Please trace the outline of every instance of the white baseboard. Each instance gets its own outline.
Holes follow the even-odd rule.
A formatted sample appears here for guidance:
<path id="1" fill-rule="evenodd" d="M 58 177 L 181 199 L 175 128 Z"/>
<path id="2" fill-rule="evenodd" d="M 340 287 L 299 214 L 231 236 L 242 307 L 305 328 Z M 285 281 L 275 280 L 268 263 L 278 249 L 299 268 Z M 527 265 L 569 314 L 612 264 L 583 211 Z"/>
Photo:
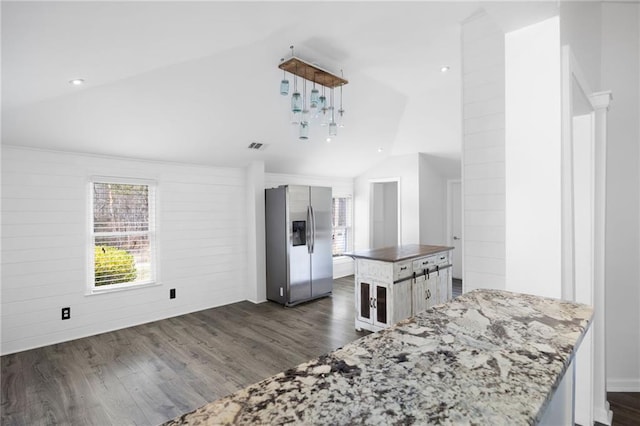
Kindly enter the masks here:
<path id="1" fill-rule="evenodd" d="M 618 379 L 609 377 L 607 380 L 607 392 L 640 392 L 640 378 L 630 379 Z"/>

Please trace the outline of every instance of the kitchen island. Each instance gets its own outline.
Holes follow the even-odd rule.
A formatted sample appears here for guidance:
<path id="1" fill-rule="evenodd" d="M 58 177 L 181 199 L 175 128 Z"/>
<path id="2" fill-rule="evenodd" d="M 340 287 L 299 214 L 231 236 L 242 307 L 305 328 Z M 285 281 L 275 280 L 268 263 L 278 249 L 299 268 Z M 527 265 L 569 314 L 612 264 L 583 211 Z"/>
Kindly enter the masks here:
<path id="1" fill-rule="evenodd" d="M 566 413 L 563 421 L 549 420 L 549 409 L 570 380 L 562 380 L 566 373 L 572 371 L 571 361 L 591 321 L 593 311 L 589 306 L 552 299 L 495 290 L 476 290 L 416 315 L 380 332 L 358 339 L 342 348 L 267 379 L 170 421 L 165 425 L 212 424 L 472 424 L 490 425 L 563 424 L 572 414 Z"/>
<path id="2" fill-rule="evenodd" d="M 357 330 L 366 329 L 372 331 L 378 331 L 440 303 L 443 303 L 452 298 L 451 253 L 453 247 L 430 245 L 409 244 L 405 245 L 358 251 L 344 254 L 355 259 L 355 296 L 356 306 L 355 326 Z"/>

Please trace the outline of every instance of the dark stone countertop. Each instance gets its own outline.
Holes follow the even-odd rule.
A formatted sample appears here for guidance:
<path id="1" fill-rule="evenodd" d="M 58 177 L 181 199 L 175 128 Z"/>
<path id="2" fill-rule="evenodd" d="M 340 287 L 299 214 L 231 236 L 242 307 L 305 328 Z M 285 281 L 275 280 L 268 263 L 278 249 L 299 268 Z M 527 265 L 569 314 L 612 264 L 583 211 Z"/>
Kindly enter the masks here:
<path id="1" fill-rule="evenodd" d="M 350 257 L 389 262 L 394 262 L 431 255 L 454 249 L 454 247 L 430 245 L 409 244 L 407 245 L 388 247 L 376 249 L 362 250 L 343 254 Z"/>

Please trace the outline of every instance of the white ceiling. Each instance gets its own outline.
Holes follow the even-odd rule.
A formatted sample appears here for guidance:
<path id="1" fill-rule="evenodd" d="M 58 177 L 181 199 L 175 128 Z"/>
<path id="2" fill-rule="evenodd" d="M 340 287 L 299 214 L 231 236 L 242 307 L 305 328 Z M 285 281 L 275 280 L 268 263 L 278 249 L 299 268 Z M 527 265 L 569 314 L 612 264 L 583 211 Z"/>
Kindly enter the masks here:
<path id="1" fill-rule="evenodd" d="M 243 166 L 254 160 L 264 160 L 268 172 L 354 177 L 389 155 L 423 152 L 444 158 L 459 159 L 461 127 L 460 85 L 460 22 L 480 8 L 480 3 L 385 2 L 2 2 L 2 144 L 201 164 Z M 278 88 L 282 73 L 277 67 L 281 57 L 288 57 L 290 44 L 296 45 L 296 55 L 337 73 L 342 69 L 349 83 L 344 90 L 346 126 L 330 144 L 323 139 L 324 128 L 313 129 L 309 143 L 297 140 L 295 129 L 289 124 L 288 99 L 279 95 Z M 268 145 L 263 151 L 250 151 L 245 147 L 254 140 Z M 86 84 L 76 88 L 67 82 L 74 78 L 85 78 Z M 503 15 L 514 21 L 512 5 Z M 449 73 L 440 73 L 443 64 L 452 67 Z"/>

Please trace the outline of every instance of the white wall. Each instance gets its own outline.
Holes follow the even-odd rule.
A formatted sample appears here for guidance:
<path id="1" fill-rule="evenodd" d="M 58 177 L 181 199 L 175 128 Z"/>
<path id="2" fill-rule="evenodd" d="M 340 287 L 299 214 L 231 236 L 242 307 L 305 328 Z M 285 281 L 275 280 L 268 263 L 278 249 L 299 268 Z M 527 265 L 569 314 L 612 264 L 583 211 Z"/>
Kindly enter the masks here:
<path id="1" fill-rule="evenodd" d="M 446 232 L 447 224 L 446 220 L 447 208 L 447 176 L 440 172 L 435 163 L 437 160 L 425 154 L 420 154 L 419 162 L 420 220 L 420 242 L 424 244 L 435 245 L 447 245 Z M 457 176 L 452 176 L 459 178 L 459 173 Z"/>
<path id="2" fill-rule="evenodd" d="M 270 188 L 277 187 L 281 185 L 305 185 L 331 187 L 333 196 L 336 197 L 341 197 L 349 196 L 354 197 L 354 203 L 355 205 L 354 188 L 354 179 L 350 178 L 309 176 L 274 173 L 265 173 L 264 182 L 264 188 Z M 346 257 L 336 257 L 333 261 L 333 274 L 334 278 L 342 277 L 354 274 L 354 270 L 353 259 Z M 354 229 L 355 227 L 355 215 L 354 217 Z"/>
<path id="3" fill-rule="evenodd" d="M 364 250 L 370 248 L 370 234 L 369 230 L 370 222 L 370 188 L 371 180 L 378 179 L 399 178 L 400 203 L 401 239 L 401 244 L 416 244 L 420 242 L 419 192 L 418 184 L 419 180 L 418 168 L 419 153 L 399 156 L 391 156 L 356 178 L 354 184 L 354 210 L 355 238 L 354 246 L 355 250 Z"/>
<path id="4" fill-rule="evenodd" d="M 372 198 L 371 207 L 371 235 L 370 248 L 382 248 L 397 245 L 398 239 L 398 182 L 377 182 L 372 184 L 370 194 Z"/>
<path id="5" fill-rule="evenodd" d="M 560 35 L 559 18 L 555 17 L 506 34 L 505 41 L 505 139 L 506 213 L 505 218 L 506 290 L 560 298 L 562 293 L 561 248 L 561 140 Z"/>
<path id="6" fill-rule="evenodd" d="M 639 5 L 630 3 L 602 3 L 602 49 L 601 88 L 612 90 L 613 98 L 608 116 L 607 162 L 606 249 L 606 302 L 607 378 L 609 391 L 640 391 L 640 272 L 638 268 L 640 261 L 640 193 L 639 158 L 640 154 L 639 103 L 640 79 L 639 52 Z"/>
<path id="7" fill-rule="evenodd" d="M 247 274 L 246 270 L 245 173 L 243 169 L 203 167 L 34 150 L 2 146 L 2 344 L 1 353 L 5 354 L 91 335 L 239 301 L 245 299 Z M 157 180 L 158 186 L 158 270 L 161 285 L 87 296 L 87 183 L 91 175 L 133 177 Z M 61 307 L 71 306 L 71 320 L 61 321 Z M 176 299 L 169 300 L 169 288 L 176 288 Z"/>
<path id="8" fill-rule="evenodd" d="M 569 1 L 559 2 L 560 29 L 561 45 L 570 45 L 572 53 L 580 65 L 589 86 L 593 89 L 597 89 L 600 85 L 601 37 L 601 2 Z"/>
<path id="9" fill-rule="evenodd" d="M 505 289 L 505 160 L 504 105 L 505 101 L 504 58 L 504 34 L 498 25 L 485 13 L 479 13 L 462 24 L 463 96 L 463 146 L 462 150 L 463 166 L 462 170 L 463 202 L 464 275 L 463 280 L 464 292 L 479 288 Z"/>

